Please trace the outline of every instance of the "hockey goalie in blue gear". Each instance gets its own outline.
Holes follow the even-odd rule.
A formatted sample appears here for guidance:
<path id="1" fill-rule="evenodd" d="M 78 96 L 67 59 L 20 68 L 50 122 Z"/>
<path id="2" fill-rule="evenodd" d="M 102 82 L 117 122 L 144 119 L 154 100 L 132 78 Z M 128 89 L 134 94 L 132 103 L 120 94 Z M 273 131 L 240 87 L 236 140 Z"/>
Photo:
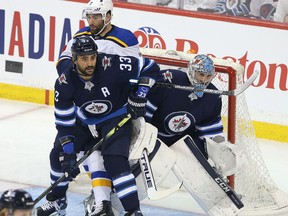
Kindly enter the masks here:
<path id="1" fill-rule="evenodd" d="M 172 170 L 174 174 L 183 184 L 186 189 L 209 215 L 235 215 L 239 213 L 243 205 L 238 197 L 221 177 L 234 174 L 236 169 L 236 158 L 234 150 L 234 146 L 225 140 L 221 118 L 221 109 L 222 105 L 221 96 L 214 94 L 203 93 L 204 88 L 217 89 L 212 83 L 216 75 L 214 64 L 212 59 L 206 55 L 196 55 L 194 59 L 189 62 L 186 73 L 182 71 L 165 69 L 162 73 L 163 75 L 157 82 L 166 82 L 178 85 L 195 87 L 195 91 L 191 92 L 177 89 L 165 88 L 152 88 L 149 93 L 145 120 L 158 129 L 158 140 L 156 141 L 155 148 L 152 153 L 153 157 L 151 165 L 155 177 L 155 181 L 158 186 L 167 182 L 167 175 Z M 223 191 L 222 185 L 226 186 L 228 191 Z M 140 194 L 144 194 L 146 190 L 142 190 Z M 136 181 L 141 185 L 142 180 Z M 207 159 L 212 162 L 210 166 Z M 211 167 L 214 166 L 217 172 Z M 167 184 L 162 186 L 167 188 Z"/>

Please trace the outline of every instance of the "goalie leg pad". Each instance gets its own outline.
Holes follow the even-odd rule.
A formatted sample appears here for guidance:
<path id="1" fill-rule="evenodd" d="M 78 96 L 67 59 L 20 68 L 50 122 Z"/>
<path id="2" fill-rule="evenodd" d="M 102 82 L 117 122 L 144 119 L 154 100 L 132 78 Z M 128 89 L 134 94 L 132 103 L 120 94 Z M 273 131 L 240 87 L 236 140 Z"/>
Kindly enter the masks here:
<path id="1" fill-rule="evenodd" d="M 155 147 L 153 151 L 149 156 L 149 159 L 154 178 L 156 185 L 160 185 L 165 179 L 171 171 L 176 162 L 176 156 L 174 152 L 160 140 L 159 141 L 158 139 Z"/>
<path id="2" fill-rule="evenodd" d="M 165 144 L 159 140 L 157 140 L 156 144 L 154 149 L 149 156 L 149 159 L 153 174 L 156 186 L 160 185 L 172 171 L 171 171 L 176 162 L 176 156 L 172 150 Z M 147 191 L 144 180 L 139 163 L 137 163 L 132 167 L 132 171 L 136 178 L 139 200 L 144 200 L 147 196 Z M 121 203 L 118 198 L 116 193 L 115 193 L 111 195 L 111 201 L 113 208 L 119 212 L 122 212 L 123 210 Z"/>
<path id="3" fill-rule="evenodd" d="M 158 139 L 155 147 L 152 153 L 149 155 L 149 159 L 155 182 L 156 186 L 162 185 L 161 184 L 171 172 L 172 169 L 176 162 L 176 156 L 172 150 L 162 142 Z M 142 174 L 141 173 L 141 168 L 139 164 L 137 164 L 136 168 L 133 169 L 133 174 L 136 176 L 136 180 L 138 189 L 139 199 L 141 200 L 147 197 L 147 195 L 145 183 L 145 179 L 144 179 Z"/>
<path id="4" fill-rule="evenodd" d="M 203 157 L 207 162 L 204 167 L 199 161 L 190 148 L 189 143 L 186 139 L 191 139 L 193 143 L 192 137 L 185 136 L 170 147 L 177 155 L 177 160 L 173 170 L 178 179 L 183 182 L 185 188 L 193 197 L 203 209 L 207 213 L 210 215 L 221 216 L 229 216 L 236 215 L 242 210 L 238 209 L 243 207 L 242 203 L 234 192 L 223 180 L 210 165 L 199 150 L 195 145 L 194 150 L 198 149 L 197 154 Z M 231 194 L 228 195 L 226 194 L 231 192 L 236 196 L 232 196 L 237 202 L 240 201 L 240 203 L 237 203 L 238 207 L 236 205 L 231 199 Z M 217 180 L 216 178 L 213 174 L 217 175 Z M 211 172 L 214 172 L 211 177 Z"/>
<path id="5" fill-rule="evenodd" d="M 151 153 L 155 147 L 156 142 L 157 138 L 157 132 L 158 132 L 157 128 L 148 123 L 146 123 L 143 117 L 141 117 L 135 120 L 132 120 L 132 137 L 130 146 L 129 159 L 130 160 L 140 159 L 142 157 L 142 153 L 144 149 L 147 149 L 148 153 Z"/>

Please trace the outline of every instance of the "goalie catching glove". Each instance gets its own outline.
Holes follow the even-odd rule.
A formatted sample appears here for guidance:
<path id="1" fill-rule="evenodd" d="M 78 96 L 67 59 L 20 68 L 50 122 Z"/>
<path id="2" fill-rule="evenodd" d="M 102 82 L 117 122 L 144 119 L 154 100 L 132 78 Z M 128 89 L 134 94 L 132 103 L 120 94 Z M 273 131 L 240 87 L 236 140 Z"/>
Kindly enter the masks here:
<path id="1" fill-rule="evenodd" d="M 217 136 L 213 138 L 213 140 L 209 138 L 205 138 L 206 142 L 205 143 L 206 153 L 207 151 L 208 156 L 214 163 L 217 170 L 220 171 L 223 176 L 228 176 L 232 175 L 236 173 L 236 156 L 235 151 L 236 145 L 231 143 L 227 141 L 225 141 L 225 138 L 221 136 Z"/>

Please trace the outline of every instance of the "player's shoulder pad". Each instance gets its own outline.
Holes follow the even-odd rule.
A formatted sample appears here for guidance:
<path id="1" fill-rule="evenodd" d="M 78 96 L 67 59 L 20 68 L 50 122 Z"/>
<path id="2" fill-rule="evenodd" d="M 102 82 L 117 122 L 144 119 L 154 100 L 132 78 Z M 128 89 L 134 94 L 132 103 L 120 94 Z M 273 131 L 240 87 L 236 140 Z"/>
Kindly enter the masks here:
<path id="1" fill-rule="evenodd" d="M 91 35 L 90 27 L 86 26 L 87 27 L 84 27 L 79 30 L 74 34 L 73 38 L 74 38 L 84 35 Z"/>
<path id="2" fill-rule="evenodd" d="M 138 44 L 138 41 L 136 37 L 130 30 L 122 28 L 112 25 L 112 29 L 111 30 L 106 36 L 106 40 L 110 40 L 118 44 L 119 46 L 126 47 L 134 46 Z"/>

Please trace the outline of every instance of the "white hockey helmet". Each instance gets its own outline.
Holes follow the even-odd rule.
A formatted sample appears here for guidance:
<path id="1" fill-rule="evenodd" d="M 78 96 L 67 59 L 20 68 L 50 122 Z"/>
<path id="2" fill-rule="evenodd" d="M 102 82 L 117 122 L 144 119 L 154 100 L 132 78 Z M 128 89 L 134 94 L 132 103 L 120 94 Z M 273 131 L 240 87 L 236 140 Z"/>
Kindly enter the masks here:
<path id="1" fill-rule="evenodd" d="M 90 14 L 100 14 L 102 15 L 102 19 L 105 20 L 106 16 L 106 15 L 110 10 L 112 15 L 113 8 L 113 4 L 112 0 L 90 0 L 86 6 L 83 10 L 82 14 L 82 18 L 84 19 Z"/>

